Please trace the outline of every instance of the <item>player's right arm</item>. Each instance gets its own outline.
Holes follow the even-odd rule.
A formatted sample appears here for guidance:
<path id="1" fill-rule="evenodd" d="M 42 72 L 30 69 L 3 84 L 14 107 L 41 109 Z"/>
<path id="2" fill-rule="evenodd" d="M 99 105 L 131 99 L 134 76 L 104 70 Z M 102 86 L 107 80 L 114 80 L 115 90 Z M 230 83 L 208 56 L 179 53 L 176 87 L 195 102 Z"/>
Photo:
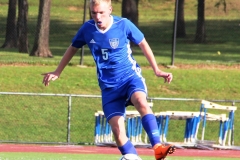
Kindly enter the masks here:
<path id="1" fill-rule="evenodd" d="M 63 70 L 75 54 L 77 52 L 78 48 L 74 47 L 71 44 L 67 49 L 58 66 L 56 70 L 52 72 L 45 73 L 41 74 L 44 76 L 43 79 L 42 83 L 46 86 L 48 86 L 50 81 L 52 80 L 53 81 L 59 78 L 59 77 Z"/>

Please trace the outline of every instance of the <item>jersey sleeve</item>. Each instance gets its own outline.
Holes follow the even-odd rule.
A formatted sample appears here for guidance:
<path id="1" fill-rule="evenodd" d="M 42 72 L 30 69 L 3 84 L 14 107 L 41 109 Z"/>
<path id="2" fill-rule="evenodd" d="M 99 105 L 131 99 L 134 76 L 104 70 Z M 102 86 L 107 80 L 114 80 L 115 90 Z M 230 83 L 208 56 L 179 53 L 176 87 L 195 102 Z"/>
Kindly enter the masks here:
<path id="1" fill-rule="evenodd" d="M 73 38 L 72 41 L 72 46 L 78 48 L 80 48 L 86 44 L 85 39 L 84 31 L 86 27 L 86 26 L 84 23 L 82 27 L 81 27 Z"/>
<path id="2" fill-rule="evenodd" d="M 136 24 L 133 24 L 130 20 L 126 19 L 126 21 L 127 27 L 128 25 L 126 32 L 127 30 L 128 39 L 133 42 L 133 43 L 138 44 L 144 39 L 144 34 L 134 25 Z"/>

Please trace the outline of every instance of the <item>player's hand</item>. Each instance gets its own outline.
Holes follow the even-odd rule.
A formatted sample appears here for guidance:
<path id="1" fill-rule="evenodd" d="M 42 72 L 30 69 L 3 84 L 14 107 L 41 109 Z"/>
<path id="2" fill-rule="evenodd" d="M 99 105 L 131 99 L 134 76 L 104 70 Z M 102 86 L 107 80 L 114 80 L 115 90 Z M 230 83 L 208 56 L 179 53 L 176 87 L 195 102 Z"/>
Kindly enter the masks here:
<path id="1" fill-rule="evenodd" d="M 159 77 L 163 77 L 164 79 L 165 84 L 167 82 L 170 84 L 173 78 L 173 77 L 172 73 L 170 73 L 159 71 L 160 72 L 156 72 L 156 75 Z"/>
<path id="2" fill-rule="evenodd" d="M 167 73 L 167 76 L 162 77 L 165 79 L 165 83 L 168 82 L 170 84 L 173 78 L 173 77 L 172 73 Z"/>
<path id="3" fill-rule="evenodd" d="M 59 74 L 58 74 L 54 72 L 48 72 L 50 73 L 46 73 L 40 74 L 44 76 L 43 79 L 42 83 L 46 86 L 48 86 L 50 81 L 53 81 L 59 78 Z"/>

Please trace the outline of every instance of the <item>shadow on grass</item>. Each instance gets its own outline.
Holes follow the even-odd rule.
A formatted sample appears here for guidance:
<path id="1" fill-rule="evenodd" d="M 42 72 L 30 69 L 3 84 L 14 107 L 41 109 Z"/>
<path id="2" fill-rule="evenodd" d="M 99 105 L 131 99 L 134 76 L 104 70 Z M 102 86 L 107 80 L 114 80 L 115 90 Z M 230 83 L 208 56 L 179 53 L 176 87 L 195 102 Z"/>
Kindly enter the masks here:
<path id="1" fill-rule="evenodd" d="M 240 28 L 238 20 L 208 20 L 205 22 L 206 26 L 206 43 L 202 44 L 198 44 L 194 43 L 195 34 L 196 28 L 196 21 L 186 21 L 185 27 L 187 36 L 185 38 L 177 39 L 175 54 L 175 58 L 180 60 L 193 61 L 198 60 L 205 61 L 209 60 L 210 61 L 229 62 L 233 61 L 237 62 L 237 58 L 239 54 L 240 46 L 240 40 L 238 36 L 240 33 Z M 155 56 L 167 57 L 171 57 L 172 52 L 173 22 L 169 21 L 158 21 L 160 22 L 144 23 L 140 23 L 139 26 L 140 29 L 144 34 L 146 38 L 154 52 Z M 66 49 L 70 44 L 73 37 L 81 25 L 77 22 L 66 21 L 62 21 L 58 19 L 51 19 L 50 28 L 50 32 L 49 41 L 50 49 L 54 56 L 62 56 Z M 28 34 L 30 50 L 33 46 L 37 21 L 36 18 L 29 18 L 28 23 Z M 6 17 L 0 16 L 0 46 L 4 43 L 5 38 L 6 22 Z M 142 53 L 138 47 L 133 47 L 134 53 L 136 55 L 142 55 Z M 0 49 L 0 53 L 4 51 L 18 53 L 17 49 Z M 217 55 L 218 51 L 221 53 L 221 56 Z M 88 49 L 86 49 L 88 54 L 90 53 Z"/>

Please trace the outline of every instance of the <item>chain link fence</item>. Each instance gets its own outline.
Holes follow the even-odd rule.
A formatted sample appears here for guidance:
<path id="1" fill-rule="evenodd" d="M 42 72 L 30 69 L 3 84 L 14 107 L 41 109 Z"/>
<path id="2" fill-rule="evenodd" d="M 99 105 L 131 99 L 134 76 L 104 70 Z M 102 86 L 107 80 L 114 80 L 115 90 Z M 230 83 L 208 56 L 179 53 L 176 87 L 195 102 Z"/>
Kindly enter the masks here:
<path id="1" fill-rule="evenodd" d="M 96 95 L 82 95 L 60 94 L 28 93 L 6 92 L 1 92 L 0 95 L 1 100 L 0 102 L 1 110 L 0 117 L 1 115 L 0 124 L 0 142 L 29 143 L 80 144 L 94 144 L 95 116 L 96 111 L 101 111 L 101 97 Z M 153 112 L 156 113 L 166 111 L 183 111 L 200 112 L 201 100 L 199 99 L 189 99 L 167 98 L 149 98 L 149 101 L 153 101 Z M 177 142 L 184 142 L 185 123 L 186 123 L 184 119 L 170 120 L 169 125 L 167 140 Z M 207 128 L 205 134 L 205 139 L 218 142 L 218 138 L 219 122 L 212 121 L 207 123 Z M 220 104 L 231 105 L 240 102 L 235 100 L 220 100 L 216 102 Z M 240 126 L 236 124 L 236 129 L 235 133 L 238 134 Z M 129 106 L 126 111 L 135 110 L 133 106 Z M 236 144 L 239 144 L 239 136 L 236 136 Z M 221 113 L 228 114 L 228 112 L 215 112 L 214 113 Z M 199 134 L 197 139 L 201 139 L 201 134 Z M 198 132 L 201 133 L 201 128 Z"/>

